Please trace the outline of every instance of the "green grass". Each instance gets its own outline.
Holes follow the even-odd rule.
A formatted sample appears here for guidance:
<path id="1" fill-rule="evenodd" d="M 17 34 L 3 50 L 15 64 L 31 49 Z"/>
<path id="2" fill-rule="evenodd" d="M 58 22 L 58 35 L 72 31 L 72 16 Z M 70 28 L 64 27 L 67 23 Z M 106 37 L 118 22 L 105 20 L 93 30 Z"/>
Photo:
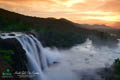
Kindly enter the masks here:
<path id="1" fill-rule="evenodd" d="M 2 59 L 11 64 L 13 63 L 11 56 L 7 55 L 3 55 L 5 56 L 2 56 Z"/>
<path id="2" fill-rule="evenodd" d="M 120 78 L 114 78 L 111 80 L 120 80 Z"/>
<path id="3" fill-rule="evenodd" d="M 114 71 L 115 73 L 120 75 L 120 59 L 116 59 L 114 63 Z"/>
<path id="4" fill-rule="evenodd" d="M 4 60 L 8 63 L 11 64 L 13 63 L 12 56 L 13 54 L 14 56 L 14 51 L 12 50 L 6 50 L 0 49 L 0 58 Z"/>
<path id="5" fill-rule="evenodd" d="M 0 49 L 0 54 L 4 54 L 9 55 L 10 53 L 10 55 L 14 54 L 14 51 L 12 50 L 6 50 Z"/>
<path id="6" fill-rule="evenodd" d="M 114 75 L 120 76 L 120 59 L 118 58 L 119 59 L 115 59 L 114 64 L 114 68 L 113 66 L 114 73 L 113 71 Z M 115 78 L 111 78 L 110 80 L 120 80 L 120 77 L 113 77 Z"/>

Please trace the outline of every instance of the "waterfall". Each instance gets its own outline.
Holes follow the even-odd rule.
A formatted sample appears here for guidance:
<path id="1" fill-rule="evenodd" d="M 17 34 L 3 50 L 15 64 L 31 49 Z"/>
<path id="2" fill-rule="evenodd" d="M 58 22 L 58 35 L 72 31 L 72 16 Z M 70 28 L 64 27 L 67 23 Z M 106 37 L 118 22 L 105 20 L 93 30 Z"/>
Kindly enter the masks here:
<path id="1" fill-rule="evenodd" d="M 2 33 L 1 38 L 3 39 L 12 38 L 16 38 L 19 42 L 23 48 L 25 50 L 28 61 L 28 68 L 31 73 L 32 71 L 34 75 L 32 79 L 33 80 L 47 80 L 43 72 L 43 71 L 47 70 L 48 66 L 48 64 L 53 64 L 53 63 L 58 61 L 60 58 L 59 52 L 56 50 L 56 53 L 54 50 L 54 52 L 51 50 L 47 48 L 44 48 L 40 42 L 39 40 L 32 35 L 28 35 L 19 33 L 19 34 L 14 33 L 14 36 L 9 36 L 9 33 L 4 33 L 4 36 Z"/>
<path id="2" fill-rule="evenodd" d="M 43 70 L 47 69 L 48 65 L 47 63 L 47 59 L 45 55 L 45 54 L 42 53 L 42 49 L 43 50 L 41 45 L 39 41 L 35 39 L 32 35 L 28 36 L 29 35 L 23 35 L 25 36 L 17 37 L 15 38 L 19 41 L 23 48 L 26 52 L 27 58 L 28 56 L 29 63 L 29 67 L 30 71 L 35 71 L 35 74 L 37 72 L 38 73 L 34 79 L 37 80 L 44 80 L 43 77 L 44 79 L 42 72 L 42 68 Z"/>

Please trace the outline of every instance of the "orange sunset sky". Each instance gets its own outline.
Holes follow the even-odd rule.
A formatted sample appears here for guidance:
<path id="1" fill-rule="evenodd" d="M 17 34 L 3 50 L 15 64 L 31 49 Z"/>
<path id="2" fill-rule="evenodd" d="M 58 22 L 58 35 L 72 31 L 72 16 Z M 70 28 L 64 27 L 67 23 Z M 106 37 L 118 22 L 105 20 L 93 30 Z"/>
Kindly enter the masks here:
<path id="1" fill-rule="evenodd" d="M 66 18 L 72 21 L 83 24 L 106 24 L 106 25 L 119 27 L 120 25 L 120 0 L 0 0 L 0 8 L 2 8 L 19 13 L 31 16 L 43 17 L 47 18 L 46 17 L 65 18 Z"/>

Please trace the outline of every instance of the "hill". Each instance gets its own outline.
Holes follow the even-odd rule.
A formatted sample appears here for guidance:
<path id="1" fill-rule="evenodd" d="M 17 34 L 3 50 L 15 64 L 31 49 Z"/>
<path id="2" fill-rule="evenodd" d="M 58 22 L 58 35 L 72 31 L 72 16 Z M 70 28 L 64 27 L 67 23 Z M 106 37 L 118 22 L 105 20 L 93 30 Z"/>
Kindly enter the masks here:
<path id="1" fill-rule="evenodd" d="M 24 15 L 9 11 L 2 9 L 0 9 L 0 30 L 1 32 L 18 31 L 27 32 L 31 32 L 37 35 L 37 36 L 40 40 L 44 46 L 49 46 L 64 47 L 70 47 L 77 44 L 80 44 L 86 41 L 87 38 L 91 38 L 89 39 L 93 40 L 93 43 L 98 44 L 102 44 L 106 45 L 111 44 L 111 41 L 117 42 L 116 39 L 116 37 L 111 35 L 112 34 L 105 31 L 97 29 L 91 29 L 84 27 L 82 27 L 86 25 L 79 24 L 79 26 L 72 22 L 68 20 L 63 18 L 59 19 L 51 18 L 41 18 L 28 16 Z"/>

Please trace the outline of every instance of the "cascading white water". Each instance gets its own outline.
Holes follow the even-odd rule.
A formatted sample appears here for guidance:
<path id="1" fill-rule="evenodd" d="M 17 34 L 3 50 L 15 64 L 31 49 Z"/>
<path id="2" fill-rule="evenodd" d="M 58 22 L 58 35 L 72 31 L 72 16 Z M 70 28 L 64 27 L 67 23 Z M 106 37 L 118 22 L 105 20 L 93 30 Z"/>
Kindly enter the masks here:
<path id="1" fill-rule="evenodd" d="M 120 41 L 119 39 L 118 47 L 114 48 L 105 47 L 105 46 L 98 48 L 93 45 L 91 40 L 89 39 L 87 39 L 85 43 L 74 46 L 70 49 L 66 50 L 60 50 L 61 53 L 63 57 L 61 60 L 61 64 L 58 66 L 53 66 L 48 68 L 48 64 L 51 64 L 55 62 L 55 61 L 59 61 L 60 57 L 59 52 L 56 50 L 51 50 L 51 48 L 46 48 L 42 47 L 41 43 L 33 36 L 32 35 L 18 34 L 18 33 L 14 35 L 16 36 L 8 36 L 9 34 L 4 35 L 6 36 L 1 36 L 2 39 L 11 38 L 15 38 L 19 41 L 23 48 L 26 52 L 26 56 L 28 57 L 29 64 L 28 66 L 30 71 L 35 71 L 33 72 L 38 73 L 34 75 L 33 80 L 103 80 L 105 79 L 101 79 L 101 75 L 100 75 L 96 72 L 100 69 L 101 70 L 102 68 L 109 67 L 113 64 L 114 60 L 115 59 L 120 58 Z M 43 70 L 47 70 L 44 74 Z M 48 79 L 44 79 L 47 77 L 48 77 Z"/>
<path id="2" fill-rule="evenodd" d="M 40 43 L 36 40 L 32 39 L 35 37 L 26 35 L 25 36 L 17 37 L 16 38 L 21 44 L 23 48 L 26 52 L 27 58 L 28 56 L 29 63 L 29 67 L 30 71 L 34 72 L 33 71 L 36 73 L 36 72 L 39 74 L 35 75 L 34 80 L 45 80 L 43 76 L 42 69 L 46 70 L 44 69 L 46 69 L 48 64 L 47 63 L 47 59 L 45 55 L 45 54 L 42 53 L 42 47 Z"/>
<path id="3" fill-rule="evenodd" d="M 39 41 L 32 35 L 20 34 L 22 33 L 18 34 L 14 33 L 11 33 L 16 35 L 14 36 L 9 36 L 9 33 L 5 33 L 4 36 L 1 36 L 2 39 L 12 38 L 16 38 L 20 43 L 24 50 L 25 50 L 27 58 L 28 58 L 28 63 L 29 63 L 28 65 L 29 71 L 33 73 L 33 75 L 32 80 L 47 80 L 44 74 L 43 75 L 43 71 L 47 70 L 48 66 L 48 64 L 53 64 L 54 62 L 58 62 L 58 61 L 60 58 L 59 52 L 56 51 L 54 55 L 54 52 L 47 48 L 43 48 L 43 47 L 40 42 L 41 41 Z M 50 56 L 51 54 L 52 56 L 52 57 Z"/>

